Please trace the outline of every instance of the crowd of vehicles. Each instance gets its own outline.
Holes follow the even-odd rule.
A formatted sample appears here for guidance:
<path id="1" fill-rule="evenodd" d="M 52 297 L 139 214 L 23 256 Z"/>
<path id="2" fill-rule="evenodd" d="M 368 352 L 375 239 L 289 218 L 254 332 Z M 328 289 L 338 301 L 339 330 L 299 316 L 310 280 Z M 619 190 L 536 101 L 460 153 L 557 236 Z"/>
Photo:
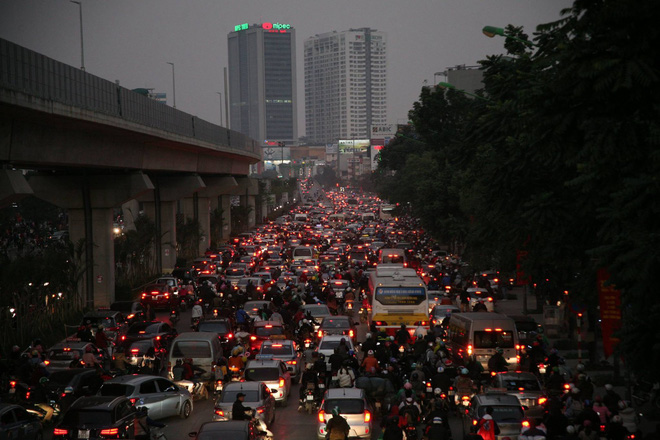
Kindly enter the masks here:
<path id="1" fill-rule="evenodd" d="M 26 438 L 40 438 L 42 421 L 52 423 L 53 438 L 124 438 L 148 412 L 149 419 L 189 418 L 196 399 L 216 398 L 208 421 L 189 436 L 202 439 L 234 435 L 244 439 L 273 438 L 270 429 L 276 417 L 276 405 L 285 406 L 294 398 L 301 413 L 315 414 L 317 438 L 324 439 L 343 419 L 347 437 L 370 439 L 377 429 L 404 432 L 407 440 L 444 438 L 436 433 L 449 428 L 448 418 L 460 417 L 466 430 L 479 431 L 487 414 L 500 426 L 495 438 L 516 440 L 531 420 L 534 425 L 579 400 L 583 405 L 593 399 L 583 373 L 568 371 L 543 337 L 542 328 L 532 320 L 495 313 L 494 305 L 509 287 L 496 271 L 468 274 L 463 263 L 429 238 L 413 218 L 392 216 L 393 207 L 371 196 L 349 191 L 322 191 L 312 181 L 301 182 L 302 203 L 286 216 L 235 237 L 225 244 L 143 287 L 136 301 L 118 302 L 84 316 L 76 334 L 46 350 L 36 339 L 31 347 L 18 355 L 12 368 L 11 405 L 0 406 L 0 416 L 17 423 L 22 419 Z M 568 422 L 580 424 L 579 411 L 569 412 Z M 155 319 L 156 308 L 168 312 L 169 319 Z M 190 322 L 178 323 L 184 310 L 190 310 Z"/>

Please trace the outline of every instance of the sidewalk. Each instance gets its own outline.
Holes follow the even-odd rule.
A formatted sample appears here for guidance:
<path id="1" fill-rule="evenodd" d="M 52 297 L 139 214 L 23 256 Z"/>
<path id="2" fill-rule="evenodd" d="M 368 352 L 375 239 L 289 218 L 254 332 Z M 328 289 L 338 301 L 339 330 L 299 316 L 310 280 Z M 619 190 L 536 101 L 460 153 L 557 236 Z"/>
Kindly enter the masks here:
<path id="1" fill-rule="evenodd" d="M 495 301 L 495 311 L 507 315 L 523 315 L 525 290 L 521 287 L 516 287 L 508 293 L 515 295 L 515 299 L 507 299 Z M 584 372 L 594 380 L 594 396 L 605 394 L 604 384 L 610 382 L 609 377 L 613 377 L 613 372 L 610 370 L 588 370 Z M 532 317 L 538 324 L 544 324 L 543 314 L 541 309 L 537 314 L 537 303 L 535 295 L 529 294 L 527 297 L 527 316 Z M 579 360 L 574 356 L 577 350 L 573 349 L 559 350 L 559 354 L 565 358 L 566 364 L 574 373 Z M 655 432 L 657 420 L 652 420 L 645 417 L 640 417 L 639 426 L 644 435 Z M 625 400 L 629 401 L 629 395 L 627 387 L 623 385 L 615 385 L 614 390 Z M 550 346 L 560 340 L 572 339 L 573 335 L 566 334 L 559 338 L 549 338 Z M 585 349 L 582 353 L 583 363 L 587 364 L 589 354 Z M 597 341 L 597 350 L 602 353 L 602 341 Z M 621 376 L 625 378 L 626 374 L 623 364 L 621 367 Z"/>

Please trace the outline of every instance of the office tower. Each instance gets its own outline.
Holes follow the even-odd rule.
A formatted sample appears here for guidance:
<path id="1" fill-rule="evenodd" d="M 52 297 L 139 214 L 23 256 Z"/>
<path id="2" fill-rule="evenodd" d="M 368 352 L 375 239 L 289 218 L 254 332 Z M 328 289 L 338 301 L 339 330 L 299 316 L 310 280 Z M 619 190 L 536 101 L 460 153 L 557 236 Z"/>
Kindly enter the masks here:
<path id="1" fill-rule="evenodd" d="M 370 139 L 371 126 L 387 124 L 387 91 L 386 34 L 370 28 L 362 28 L 339 32 L 332 32 L 313 36 L 305 41 L 304 48 L 305 78 L 305 97 L 306 135 L 310 142 L 323 143 L 335 143 L 341 139 Z"/>
<path id="2" fill-rule="evenodd" d="M 230 128 L 240 132 L 260 142 L 262 146 L 271 143 L 285 142 L 288 147 L 298 139 L 297 124 L 296 73 L 295 50 L 295 30 L 288 24 L 264 22 L 266 23 L 249 25 L 247 23 L 236 26 L 234 31 L 228 34 L 228 61 L 230 120 Z"/>

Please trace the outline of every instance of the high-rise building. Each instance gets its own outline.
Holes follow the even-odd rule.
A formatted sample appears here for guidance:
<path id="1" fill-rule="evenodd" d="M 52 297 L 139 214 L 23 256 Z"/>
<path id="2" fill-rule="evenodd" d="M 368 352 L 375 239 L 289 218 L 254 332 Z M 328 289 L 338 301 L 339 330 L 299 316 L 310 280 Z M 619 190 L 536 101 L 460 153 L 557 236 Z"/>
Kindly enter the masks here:
<path id="1" fill-rule="evenodd" d="M 387 124 L 387 90 L 386 33 L 368 28 L 361 28 L 340 32 L 334 32 L 316 35 L 306 40 L 304 46 L 306 136 L 311 142 L 322 143 L 335 143 L 341 139 L 370 139 L 371 126 Z"/>
<path id="2" fill-rule="evenodd" d="M 248 25 L 247 23 L 236 26 L 234 31 L 228 34 L 228 70 L 230 113 L 230 128 L 240 132 L 258 141 L 263 145 L 278 145 L 278 142 L 285 142 L 287 146 L 296 142 L 298 137 L 297 118 L 295 39 L 295 29 L 288 24 L 266 22 L 259 24 Z"/>

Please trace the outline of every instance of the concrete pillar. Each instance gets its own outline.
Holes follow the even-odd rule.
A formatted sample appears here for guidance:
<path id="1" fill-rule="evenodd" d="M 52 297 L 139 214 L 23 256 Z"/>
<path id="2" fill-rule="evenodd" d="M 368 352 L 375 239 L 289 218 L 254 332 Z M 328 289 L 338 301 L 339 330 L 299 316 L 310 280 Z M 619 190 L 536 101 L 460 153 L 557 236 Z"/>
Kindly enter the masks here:
<path id="1" fill-rule="evenodd" d="M 134 199 L 129 201 L 122 204 L 122 209 L 124 225 L 124 231 L 135 230 L 134 220 L 139 216 L 139 202 Z"/>
<path id="2" fill-rule="evenodd" d="M 196 198 L 196 207 L 195 204 L 195 197 L 187 197 L 181 200 L 184 219 L 192 219 L 197 218 L 201 232 L 199 246 L 199 255 L 203 255 L 210 245 L 210 199 L 207 197 L 202 197 L 198 195 Z"/>
<path id="3" fill-rule="evenodd" d="M 219 206 L 222 210 L 223 223 L 222 232 L 222 240 L 228 240 L 231 235 L 231 195 L 227 194 L 218 196 Z"/>
<path id="4" fill-rule="evenodd" d="M 83 289 L 86 305 L 90 307 L 108 306 L 115 298 L 115 263 L 114 258 L 113 209 L 125 202 L 153 190 L 153 185 L 147 176 L 141 173 L 134 173 L 125 175 L 63 176 L 48 174 L 42 175 L 38 174 L 31 176 L 28 183 L 33 190 L 35 196 L 67 210 L 69 215 L 69 232 L 71 241 L 75 244 L 82 238 L 87 240 L 90 245 L 86 247 L 84 261 L 91 263 L 86 266 Z M 84 218 L 87 211 L 91 218 Z"/>
<path id="5" fill-rule="evenodd" d="M 177 257 L 176 250 L 176 202 L 172 201 L 161 201 L 160 207 L 161 229 L 161 244 L 160 248 L 163 273 L 171 272 L 175 266 Z M 155 202 L 144 202 L 144 213 L 151 219 L 155 218 Z"/>
<path id="6" fill-rule="evenodd" d="M 0 208 L 10 205 L 27 196 L 34 194 L 26 179 L 20 170 L 14 170 L 2 169 L 0 172 Z"/>
<path id="7" fill-rule="evenodd" d="M 240 206 L 246 206 L 250 208 L 248 212 L 248 229 L 255 227 L 256 223 L 256 203 L 255 196 L 251 195 L 244 196 L 240 196 Z"/>

